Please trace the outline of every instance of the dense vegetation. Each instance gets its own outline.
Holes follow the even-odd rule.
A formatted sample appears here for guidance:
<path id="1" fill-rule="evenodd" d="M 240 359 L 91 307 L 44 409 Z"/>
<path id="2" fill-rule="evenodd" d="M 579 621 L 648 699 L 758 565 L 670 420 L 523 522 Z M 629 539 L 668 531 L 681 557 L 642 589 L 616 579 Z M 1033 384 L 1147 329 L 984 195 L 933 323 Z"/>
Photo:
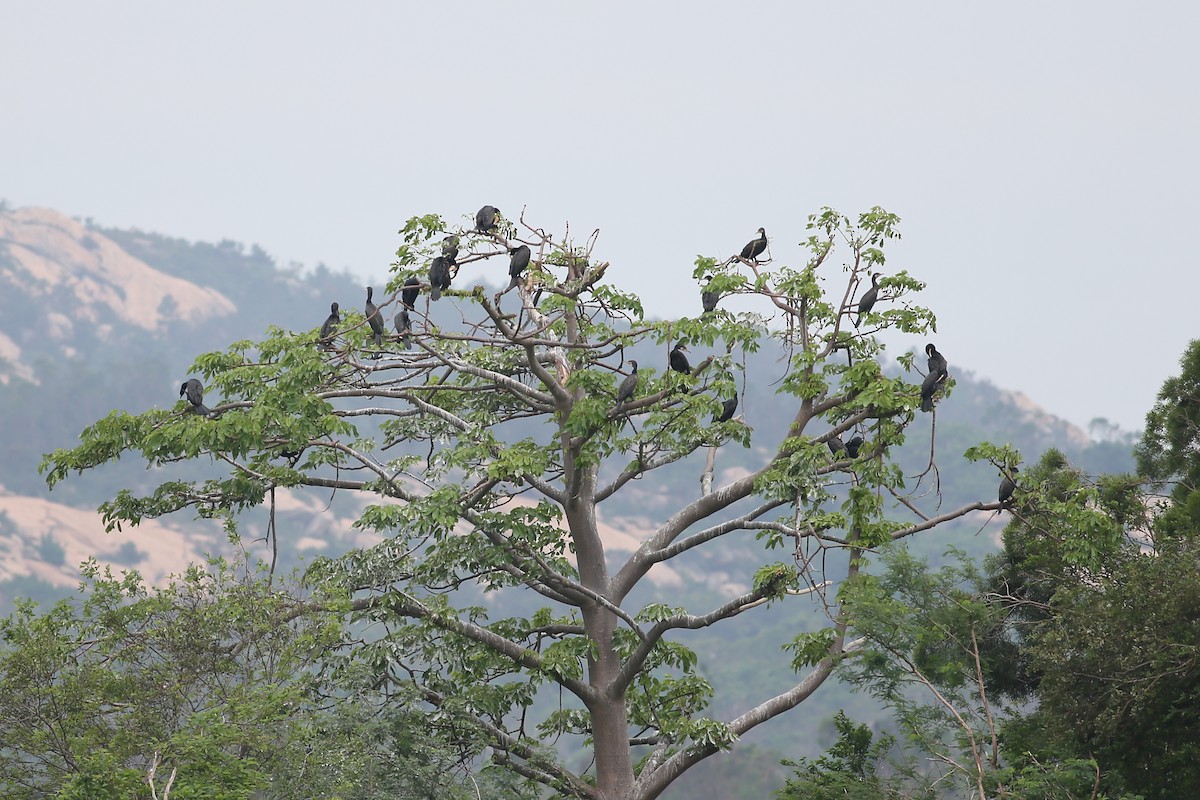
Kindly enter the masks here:
<path id="1" fill-rule="evenodd" d="M 701 258 L 695 276 L 701 284 L 761 298 L 789 327 L 774 340 L 764 312 L 648 322 L 637 301 L 602 281 L 607 267 L 578 245 L 529 230 L 540 250 L 532 280 L 502 303 L 487 292 L 453 290 L 461 306 L 482 314 L 463 326 L 424 305 L 417 353 L 404 354 L 393 337 L 383 359 L 372 359 L 354 287 L 327 288 L 317 299 L 295 274 L 285 280 L 307 300 L 302 322 L 198 359 L 219 415 L 210 420 L 176 409 L 111 414 L 45 463 L 53 481 L 104 465 L 105 510 L 115 525 L 190 508 L 237 533 L 257 513 L 273 510 L 275 488 L 320 487 L 373 495 L 358 524 L 385 536 L 381 545 L 315 564 L 302 587 L 279 577 L 291 563 L 285 542 L 274 573 L 214 561 L 159 591 L 89 569 L 88 591 L 44 614 L 24 605 L 4 623 L 2 720 L 13 746 L 0 751 L 1 778 L 64 797 L 133 797 L 173 775 L 173 797 L 515 796 L 540 784 L 576 796 L 657 797 L 687 768 L 720 773 L 727 760 L 705 758 L 729 746 L 744 750 L 761 778 L 763 750 L 733 745 L 734 735 L 753 732 L 763 697 L 813 710 L 804 729 L 839 737 L 826 757 L 800 760 L 785 797 L 1167 797 L 1193 794 L 1192 703 L 1196 569 L 1190 480 L 1195 381 L 1169 383 L 1140 453 L 1139 475 L 1090 480 L 1085 473 L 1129 469 L 1127 441 L 1049 451 L 1023 478 L 1002 554 L 980 569 L 973 555 L 942 557 L 928 517 L 992 508 L 999 466 L 1017 463 L 1017 448 L 979 445 L 971 420 L 986 416 L 1035 454 L 1052 442 L 986 385 L 961 377 L 937 412 L 937 475 L 927 470 L 929 435 L 908 373 L 879 368 L 883 353 L 872 334 L 887 326 L 920 334 L 933 318 L 906 298 L 922 287 L 904 272 L 884 278 L 884 301 L 859 332 L 847 326 L 854 305 L 820 285 L 843 266 L 848 298 L 864 274 L 880 266 L 896 220 L 878 209 L 853 220 L 829 211 L 813 218 L 812 261 L 798 268 Z M 687 580 L 669 598 L 643 582 L 613 593 L 623 554 L 593 535 L 576 504 L 592 491 L 591 508 L 666 521 L 701 515 L 645 554 L 672 565 Z M 896 715 L 890 737 L 840 717 L 827 728 L 829 675 L 863 688 L 853 715 L 873 696 Z M 430 216 L 411 221 L 389 289 L 423 270 L 446 223 Z M 261 251 L 184 244 L 136 233 L 123 243 L 148 261 L 176 248 L 263 264 Z M 311 332 L 329 295 L 348 296 L 336 352 L 323 355 Z M 753 476 L 694 497 L 705 454 Z M 628 408 L 614 407 L 615 367 L 632 355 L 642 363 L 641 382 Z M 657 366 L 677 339 L 710 356 L 682 376 Z M 631 762 L 626 781 L 614 736 L 598 745 L 596 724 L 619 709 Z M 826 443 L 859 430 L 869 439 L 862 457 L 840 461 Z M 711 427 L 717 399 L 735 390 L 749 415 Z M 725 605 L 705 576 L 716 570 L 745 589 Z M 479 236 L 467 258 L 505 256 L 500 238 Z M 624 696 L 614 694 L 604 659 L 631 671 Z M 1140 486 L 1167 486 L 1170 503 L 1148 506 Z M 724 491 L 741 484 L 756 505 L 721 504 Z M 77 707 L 69 725 L 27 709 Z M 262 289 L 242 288 L 261 332 Z M 133 451 L 138 472 L 111 470 L 110 460 Z M 723 795 L 763 790 L 743 777 Z M 139 470 L 145 461 L 174 471 L 148 476 Z M 746 422 L 788 419 L 789 431 Z M 778 372 L 778 393 L 755 377 Z M 153 695 L 171 674 L 171 698 Z M 195 262 L 172 267 L 196 280 Z M 231 471 L 215 478 L 210 454 Z M 913 538 L 912 553 L 886 543 Z"/>

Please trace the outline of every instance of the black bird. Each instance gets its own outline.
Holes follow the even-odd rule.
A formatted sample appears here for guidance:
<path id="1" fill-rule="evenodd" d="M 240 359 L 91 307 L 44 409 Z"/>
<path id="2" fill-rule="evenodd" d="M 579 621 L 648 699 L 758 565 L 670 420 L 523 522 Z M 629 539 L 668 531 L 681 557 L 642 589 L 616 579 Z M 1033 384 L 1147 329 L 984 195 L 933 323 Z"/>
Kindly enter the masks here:
<path id="1" fill-rule="evenodd" d="M 685 354 L 687 347 L 682 342 L 678 342 L 669 353 L 669 365 L 672 370 L 684 374 L 691 374 L 691 367 Z"/>
<path id="2" fill-rule="evenodd" d="M 871 275 L 872 285 L 862 296 L 858 304 L 858 317 L 854 324 L 857 329 L 864 314 L 868 313 L 873 307 L 878 297 L 878 278 L 881 273 L 875 273 Z"/>
<path id="3" fill-rule="evenodd" d="M 704 313 L 711 313 L 715 310 L 720 299 L 720 293 L 716 291 L 707 288 L 702 290 L 701 297 Z M 705 279 L 711 282 L 712 277 L 710 276 Z"/>
<path id="4" fill-rule="evenodd" d="M 1010 500 L 1014 493 L 1016 486 L 1014 476 L 1020 471 L 1016 465 L 1009 468 L 1008 474 L 1004 474 L 999 487 L 998 496 L 999 503 L 1006 503 Z"/>
<path id="5" fill-rule="evenodd" d="M 933 398 L 935 393 L 948 376 L 948 363 L 932 343 L 927 343 L 925 350 L 928 356 L 928 370 L 921 387 L 921 410 L 925 412 L 931 412 L 934 407 Z"/>
<path id="6" fill-rule="evenodd" d="M 497 217 L 500 213 L 499 209 L 490 205 L 484 205 L 477 213 L 475 217 L 477 232 L 486 233 L 498 227 Z"/>
<path id="7" fill-rule="evenodd" d="M 531 258 L 531 249 L 526 245 L 521 245 L 518 247 L 509 249 L 510 259 L 509 271 L 510 279 L 508 290 L 515 288 L 520 282 L 523 273 L 529 265 Z"/>
<path id="8" fill-rule="evenodd" d="M 191 411 L 208 417 L 212 413 L 203 403 L 203 394 L 204 390 L 200 381 L 194 378 L 190 378 L 181 384 L 179 395 L 186 396 L 186 400 L 191 406 Z"/>
<path id="9" fill-rule="evenodd" d="M 757 261 L 758 256 L 764 252 L 768 243 L 766 233 L 763 227 L 758 228 L 759 237 L 748 242 L 743 248 L 741 252 L 740 257 L 745 260 L 753 260 Z"/>
<path id="10" fill-rule="evenodd" d="M 394 325 L 397 333 L 401 335 L 401 341 L 405 350 L 411 350 L 410 334 L 412 329 L 411 321 L 407 309 L 402 307 L 394 317 Z"/>
<path id="11" fill-rule="evenodd" d="M 832 436 L 827 442 L 828 447 L 835 457 L 846 452 L 847 448 L 846 445 L 839 436 Z"/>
<path id="12" fill-rule="evenodd" d="M 442 292 L 448 289 L 451 285 L 450 264 L 449 260 L 443 256 L 433 258 L 429 271 L 429 281 L 431 285 L 431 299 L 435 301 L 439 300 Z"/>
<path id="13" fill-rule="evenodd" d="M 638 366 L 636 360 L 630 360 L 631 373 L 622 381 L 617 392 L 617 403 L 616 408 L 618 409 L 633 396 L 638 384 Z"/>
<path id="14" fill-rule="evenodd" d="M 715 417 L 713 423 L 721 423 L 729 421 L 733 417 L 738 405 L 738 398 L 736 395 L 724 401 L 719 416 Z"/>
<path id="15" fill-rule="evenodd" d="M 367 289 L 367 297 L 364 309 L 364 313 L 370 328 L 372 332 L 376 347 L 382 347 L 382 338 L 385 328 L 379 308 L 373 302 L 373 288 L 369 286 Z"/>
<path id="16" fill-rule="evenodd" d="M 857 458 L 861 447 L 864 442 L 864 438 L 860 435 L 856 435 L 846 442 L 845 441 L 845 446 L 847 453 L 850 458 Z"/>
<path id="17" fill-rule="evenodd" d="M 452 264 L 456 263 L 457 256 L 459 252 L 459 237 L 455 235 L 448 235 L 443 239 L 442 250 L 442 255 L 448 259 Z"/>
<path id="18" fill-rule="evenodd" d="M 327 350 L 332 349 L 331 340 L 337 329 L 337 326 L 340 322 L 339 305 L 336 301 L 331 304 L 331 313 L 324 322 L 320 330 L 320 349 Z"/>
<path id="19" fill-rule="evenodd" d="M 414 276 L 407 279 L 404 284 L 401 294 L 401 300 L 404 306 L 412 310 L 420 292 L 420 280 Z"/>

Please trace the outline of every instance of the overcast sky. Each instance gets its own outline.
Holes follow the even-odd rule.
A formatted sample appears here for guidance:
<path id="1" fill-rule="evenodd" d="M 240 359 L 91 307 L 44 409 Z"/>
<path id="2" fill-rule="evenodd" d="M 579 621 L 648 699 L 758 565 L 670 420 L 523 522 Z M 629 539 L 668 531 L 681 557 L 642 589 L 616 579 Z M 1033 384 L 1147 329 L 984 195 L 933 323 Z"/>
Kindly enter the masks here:
<path id="1" fill-rule="evenodd" d="M 324 263 L 382 282 L 408 216 L 436 212 L 454 220 L 487 202 L 551 228 L 601 229 L 599 257 L 612 262 L 609 277 L 641 294 L 650 313 L 667 317 L 698 312 L 689 276 L 697 253 L 727 257 L 765 225 L 777 260 L 798 263 L 805 217 L 827 204 L 851 215 L 877 204 L 901 216 L 904 239 L 887 262 L 930 283 L 922 299 L 939 314 L 938 345 L 951 364 L 1028 395 L 1052 412 L 1081 424 L 1100 416 L 1138 430 L 1160 386 L 1200 327 L 1192 304 L 1200 283 L 1194 248 L 1200 211 L 1197 147 L 1200 143 L 1200 13 L 1192 3 L 688 3 L 214 2 L 31 3 L 0 0 L 0 196 L 13 205 L 41 205 L 106 224 L 210 241 L 228 238 L 259 244 L 281 262 Z"/>

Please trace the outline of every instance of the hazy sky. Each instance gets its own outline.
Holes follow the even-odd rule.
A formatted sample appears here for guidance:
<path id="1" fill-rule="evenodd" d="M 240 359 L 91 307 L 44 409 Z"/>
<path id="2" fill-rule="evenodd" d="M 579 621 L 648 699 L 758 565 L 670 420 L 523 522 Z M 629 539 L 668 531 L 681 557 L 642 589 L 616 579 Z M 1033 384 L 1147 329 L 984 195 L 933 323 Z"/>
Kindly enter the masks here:
<path id="1" fill-rule="evenodd" d="M 938 346 L 952 364 L 1029 395 L 1049 410 L 1081 424 L 1102 416 L 1135 430 L 1190 339 L 1200 335 L 1192 301 L 1200 287 L 1194 250 L 1199 216 L 1200 12 L 1190 3 L 579 3 L 43 2 L 0 1 L 0 196 L 15 205 L 45 205 L 107 225 L 134 226 L 184 238 L 259 243 L 281 262 L 328 263 L 381 283 L 407 217 L 434 211 L 454 220 L 487 202 L 553 229 L 602 230 L 598 256 L 613 263 L 608 276 L 641 294 L 649 312 L 664 316 L 698 313 L 689 275 L 697 253 L 727 257 L 765 225 L 776 259 L 796 264 L 806 216 L 826 204 L 852 214 L 878 204 L 902 216 L 904 238 L 887 263 L 929 282 L 923 300 L 939 314 Z"/>

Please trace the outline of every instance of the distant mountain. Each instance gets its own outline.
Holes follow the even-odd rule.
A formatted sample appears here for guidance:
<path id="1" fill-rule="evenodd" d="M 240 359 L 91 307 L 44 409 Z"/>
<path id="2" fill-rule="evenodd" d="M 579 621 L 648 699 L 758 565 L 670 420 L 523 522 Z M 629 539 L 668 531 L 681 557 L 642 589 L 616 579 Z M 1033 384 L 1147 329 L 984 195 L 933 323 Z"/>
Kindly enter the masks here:
<path id="1" fill-rule="evenodd" d="M 72 445 L 78 432 L 116 407 L 132 412 L 173 405 L 193 358 L 239 339 L 261 337 L 269 324 L 296 331 L 317 327 L 334 299 L 347 308 L 358 308 L 365 297 L 363 282 L 344 272 L 278 267 L 262 249 L 232 242 L 196 243 L 142 231 L 100 228 L 42 208 L 0 212 L 0 406 L 6 414 L 0 429 L 0 613 L 6 613 L 15 594 L 49 599 L 74 587 L 79 560 L 92 555 L 119 568 L 135 567 L 154 580 L 227 545 L 216 526 L 181 517 L 107 535 L 93 509 L 121 488 L 148 490 L 162 475 L 128 459 L 61 485 L 49 496 L 36 468 L 44 452 Z M 1073 462 L 1095 473 L 1131 470 L 1131 435 L 1107 428 L 1100 440 L 1044 410 L 1022 393 L 998 388 L 951 360 L 954 391 L 939 404 L 936 415 L 919 414 L 898 457 L 907 475 L 917 476 L 928 464 L 931 434 L 936 444 L 938 483 L 930 474 L 920 480 L 921 506 L 947 508 L 994 496 L 999 478 L 991 465 L 966 463 L 962 451 L 981 440 L 1014 443 L 1029 463 L 1051 446 L 1064 450 Z M 683 635 L 701 656 L 701 668 L 718 686 L 763 686 L 763 672 L 786 676 L 787 655 L 760 644 L 820 622 L 785 608 L 769 608 L 734 633 L 707 630 Z M 339 553 L 369 540 L 350 526 L 363 500 L 349 497 L 279 491 L 277 521 L 282 570 L 315 553 Z M 601 518 L 613 556 L 631 550 L 680 498 L 697 494 L 703 453 L 656 473 L 654 481 L 635 481 L 602 505 Z M 669 591 L 672 604 L 696 601 L 701 607 L 744 590 L 763 557 L 761 542 L 746 536 L 720 549 L 659 568 L 646 597 Z M 751 449 L 722 446 L 716 461 L 718 485 L 757 464 L 786 432 L 778 420 L 791 419 L 795 399 L 776 395 L 770 382 L 783 373 L 778 353 L 766 349 L 745 357 L 747 384 L 740 412 L 754 431 Z M 978 513 L 918 544 L 934 555 L 950 542 L 977 554 L 993 550 L 1003 521 Z M 843 705 L 870 719 L 871 702 L 841 693 L 823 693 L 804 714 L 824 718 Z M 797 755 L 815 749 L 811 725 L 803 731 L 772 729 L 772 747 Z M 648 370 L 666 369 L 666 349 L 643 345 L 630 354 Z M 243 540 L 253 542 L 266 532 L 266 512 L 252 512 L 243 519 Z M 216 468 L 201 462 L 182 466 L 180 477 L 207 477 Z M 735 690 L 718 714 L 734 711 L 742 699 Z"/>

